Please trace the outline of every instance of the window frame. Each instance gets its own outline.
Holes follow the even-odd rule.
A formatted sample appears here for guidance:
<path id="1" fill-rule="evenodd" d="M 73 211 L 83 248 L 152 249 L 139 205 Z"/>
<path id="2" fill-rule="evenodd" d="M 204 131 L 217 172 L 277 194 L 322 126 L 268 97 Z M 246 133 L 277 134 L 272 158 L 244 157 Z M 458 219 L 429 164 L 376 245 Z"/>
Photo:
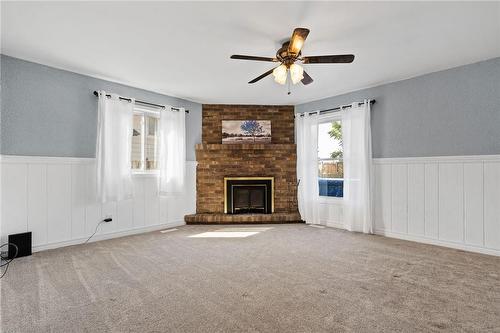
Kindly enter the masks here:
<path id="1" fill-rule="evenodd" d="M 334 121 L 338 121 L 342 122 L 342 113 L 340 110 L 339 112 L 329 113 L 331 114 L 326 114 L 318 116 L 318 120 L 317 124 L 319 130 L 319 124 L 330 123 Z M 318 191 L 318 195 L 320 204 L 321 203 L 342 203 L 344 200 L 345 196 L 339 197 L 327 196 L 323 196 L 319 195 L 319 189 Z M 319 166 L 319 162 L 323 160 L 330 160 L 325 158 L 322 159 L 317 156 L 317 166 Z M 319 147 L 318 149 L 318 155 L 319 153 Z M 318 148 L 319 146 L 319 141 L 318 143 Z M 319 181 L 319 177 L 318 175 L 318 179 Z"/>
<path id="2" fill-rule="evenodd" d="M 146 116 L 155 118 L 159 119 L 161 110 L 160 108 L 152 108 L 140 106 L 136 105 L 133 110 L 133 116 L 142 116 L 141 128 L 142 132 L 141 143 L 141 153 L 142 169 L 134 169 L 131 164 L 130 167 L 133 176 L 154 177 L 159 176 L 159 169 L 145 170 L 145 151 L 146 129 Z"/>

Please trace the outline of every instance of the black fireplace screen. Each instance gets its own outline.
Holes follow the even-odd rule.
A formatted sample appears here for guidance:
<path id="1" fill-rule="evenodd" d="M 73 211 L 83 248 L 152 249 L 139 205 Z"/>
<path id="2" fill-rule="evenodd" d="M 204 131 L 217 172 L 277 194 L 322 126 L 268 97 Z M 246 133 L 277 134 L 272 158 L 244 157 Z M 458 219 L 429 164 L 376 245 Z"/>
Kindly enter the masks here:
<path id="1" fill-rule="evenodd" d="M 274 192 L 273 185 L 274 181 L 272 177 L 236 177 L 232 178 L 225 178 L 225 213 L 232 214 L 238 214 L 259 213 L 268 214 L 272 213 L 274 208 L 273 199 Z"/>

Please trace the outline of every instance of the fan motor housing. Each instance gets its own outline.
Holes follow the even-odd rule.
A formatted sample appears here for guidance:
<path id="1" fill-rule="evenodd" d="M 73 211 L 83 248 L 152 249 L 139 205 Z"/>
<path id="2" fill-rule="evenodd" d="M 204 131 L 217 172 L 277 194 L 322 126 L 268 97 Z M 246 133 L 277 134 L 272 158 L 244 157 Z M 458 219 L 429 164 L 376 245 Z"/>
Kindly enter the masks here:
<path id="1" fill-rule="evenodd" d="M 283 43 L 282 47 L 278 50 L 276 54 L 276 58 L 281 62 L 288 67 L 295 62 L 300 55 L 300 51 L 299 54 L 295 55 L 288 52 L 288 48 L 290 43 L 288 40 L 287 42 Z"/>

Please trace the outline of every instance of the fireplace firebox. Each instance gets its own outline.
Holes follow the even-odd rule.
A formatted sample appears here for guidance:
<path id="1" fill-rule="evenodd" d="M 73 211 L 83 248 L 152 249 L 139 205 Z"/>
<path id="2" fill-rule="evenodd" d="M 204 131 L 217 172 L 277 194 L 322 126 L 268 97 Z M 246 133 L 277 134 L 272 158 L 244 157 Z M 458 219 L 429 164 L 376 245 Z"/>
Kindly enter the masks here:
<path id="1" fill-rule="evenodd" d="M 256 214 L 254 213 L 270 214 L 274 212 L 274 177 L 226 177 L 224 180 L 224 212 L 228 214 Z"/>

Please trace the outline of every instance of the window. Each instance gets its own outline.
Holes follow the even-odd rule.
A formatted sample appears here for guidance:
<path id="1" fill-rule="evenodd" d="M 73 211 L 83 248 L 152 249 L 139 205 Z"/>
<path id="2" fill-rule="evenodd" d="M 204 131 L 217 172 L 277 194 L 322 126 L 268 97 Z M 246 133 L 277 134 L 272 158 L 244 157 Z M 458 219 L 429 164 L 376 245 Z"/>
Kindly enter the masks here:
<path id="1" fill-rule="evenodd" d="M 158 139 L 157 139 L 159 119 L 159 113 L 160 112 L 136 108 L 134 111 L 131 156 L 131 167 L 133 171 L 142 172 L 147 172 L 156 170 L 158 167 L 158 163 L 157 159 L 158 155 Z"/>
<path id="2" fill-rule="evenodd" d="M 339 116 L 336 118 L 330 118 L 327 122 L 323 122 L 318 125 L 318 165 L 319 187 L 319 196 L 336 197 L 343 197 L 343 157 L 342 134 L 342 124 Z"/>

